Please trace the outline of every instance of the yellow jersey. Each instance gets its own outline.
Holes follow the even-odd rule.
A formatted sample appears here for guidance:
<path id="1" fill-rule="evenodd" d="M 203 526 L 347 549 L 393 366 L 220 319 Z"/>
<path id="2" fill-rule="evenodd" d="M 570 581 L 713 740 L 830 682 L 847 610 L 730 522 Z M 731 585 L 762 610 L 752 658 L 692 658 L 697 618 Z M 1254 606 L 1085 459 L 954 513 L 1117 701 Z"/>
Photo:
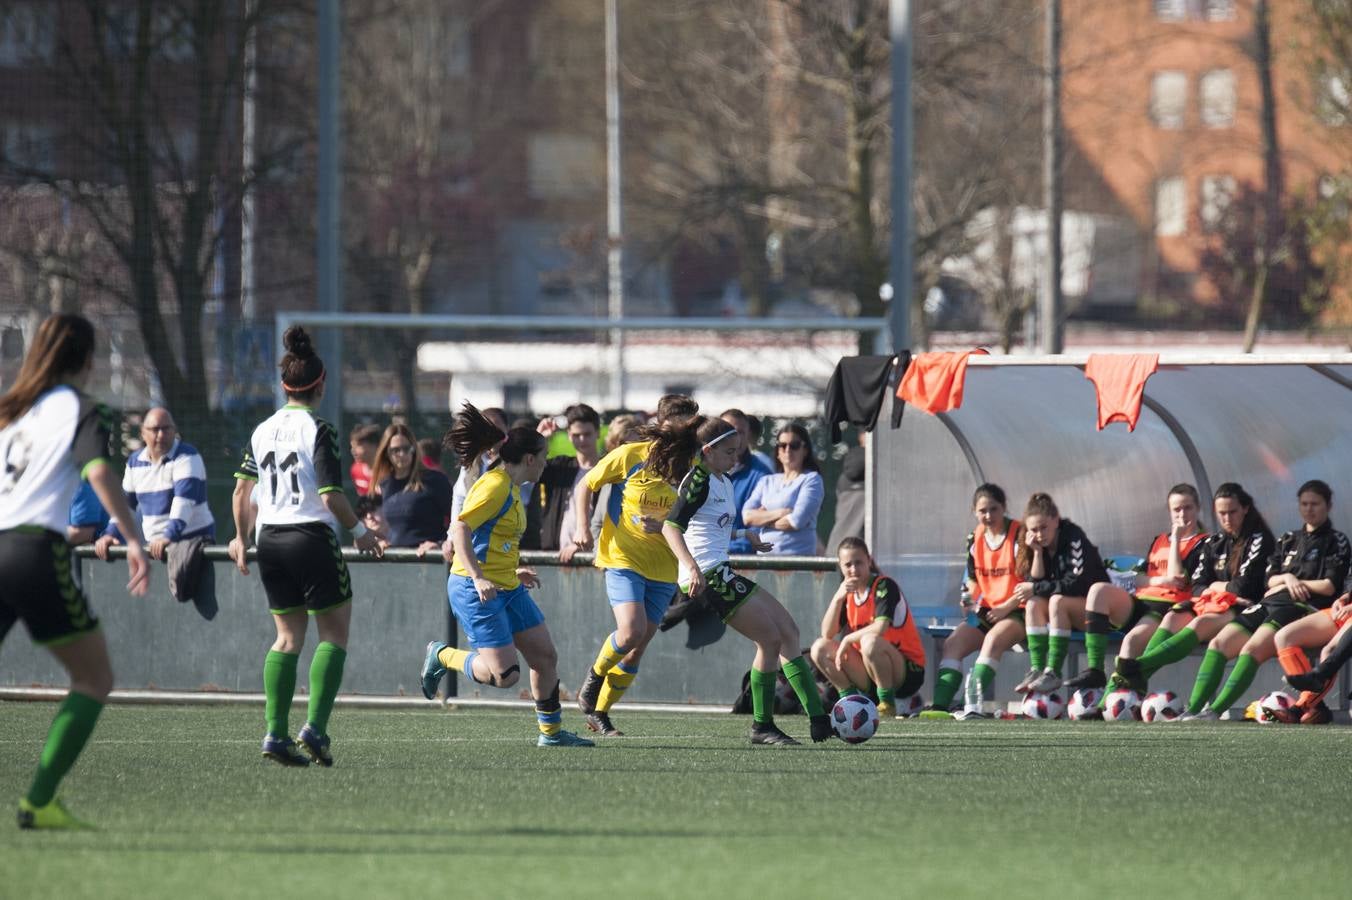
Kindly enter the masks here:
<path id="1" fill-rule="evenodd" d="M 504 468 L 499 466 L 486 471 L 470 488 L 458 519 L 470 527 L 472 547 L 484 576 L 500 588 L 510 590 L 521 584 L 515 572 L 519 564 L 519 542 L 526 525 L 525 511 L 520 499 L 519 486 L 512 482 Z M 453 574 L 469 577 L 470 573 L 462 564 L 462 559 L 457 555 L 451 570 Z"/>
<path id="2" fill-rule="evenodd" d="M 643 516 L 663 523 L 676 500 L 676 489 L 645 467 L 651 442 L 637 442 L 622 445 L 604 456 L 586 475 L 587 486 L 594 492 L 607 483 L 613 485 L 597 543 L 595 566 L 607 569 L 628 569 L 650 580 L 673 583 L 677 580 L 677 562 L 662 534 L 645 532 L 641 523 Z"/>

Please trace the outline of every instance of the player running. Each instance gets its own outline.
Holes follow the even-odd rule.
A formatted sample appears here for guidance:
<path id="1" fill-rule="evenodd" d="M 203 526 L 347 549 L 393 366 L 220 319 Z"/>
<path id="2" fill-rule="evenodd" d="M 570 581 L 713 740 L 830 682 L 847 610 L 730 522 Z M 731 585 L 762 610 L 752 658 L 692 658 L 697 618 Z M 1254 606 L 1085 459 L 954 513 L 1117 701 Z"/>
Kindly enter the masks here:
<path id="1" fill-rule="evenodd" d="M 607 737 L 623 734 L 612 723 L 609 712 L 636 679 L 644 650 L 656 632 L 676 591 L 677 563 L 662 535 L 663 523 L 676 499 L 675 483 L 685 471 L 689 457 L 670 479 L 647 465 L 652 446 L 651 429 L 643 439 L 617 447 L 602 458 L 575 487 L 572 507 L 577 518 L 573 541 L 582 551 L 592 547 L 591 512 L 592 495 L 606 485 L 612 485 L 594 563 L 605 571 L 605 585 L 617 629 L 605 639 L 578 692 L 577 702 L 590 730 Z M 661 397 L 655 428 L 696 415 L 699 406 L 687 396 L 672 394 Z"/>
<path id="2" fill-rule="evenodd" d="M 1130 628 L 1123 640 L 1118 656 L 1133 658 L 1161 643 L 1194 617 L 1190 611 L 1172 612 L 1173 605 L 1191 600 L 1190 574 L 1196 567 L 1206 535 L 1198 526 L 1200 502 L 1196 487 L 1184 483 L 1173 486 L 1168 492 L 1166 500 L 1171 522 L 1170 530 L 1156 536 L 1147 554 L 1145 573 L 1137 576 L 1134 595 L 1116 584 L 1104 582 L 1093 585 L 1082 604 L 1063 597 L 1061 608 L 1068 612 L 1071 625 L 1084 631 L 1087 669 L 1064 683 L 1066 690 L 1101 689 L 1108 685 L 1104 664 L 1109 631 Z"/>
<path id="3" fill-rule="evenodd" d="M 662 528 L 662 534 L 679 564 L 679 584 L 689 596 L 713 610 L 725 623 L 754 642 L 757 649 L 749 675 L 754 715 L 750 743 L 762 745 L 799 745 L 774 724 L 773 711 L 777 669 L 783 672 L 810 718 L 810 736 L 815 743 L 833 735 L 810 666 L 800 653 L 799 632 L 790 614 L 768 591 L 731 569 L 728 552 L 736 516 L 733 485 L 726 475 L 740 456 L 737 429 L 723 420 L 698 416 L 659 425 L 649 431 L 651 441 L 647 468 L 663 480 L 680 480 L 678 496 Z M 752 534 L 752 545 L 759 552 L 769 548 Z"/>
<path id="4" fill-rule="evenodd" d="M 962 660 L 973 651 L 980 650 L 970 675 L 974 687 L 970 704 L 961 713 L 962 718 L 985 718 L 980 703 L 990 696 L 999 659 L 1006 650 L 1024 639 L 1023 603 L 1031 593 L 1031 585 L 1021 581 L 1016 572 L 1016 557 L 1022 530 L 1022 523 L 1007 516 L 1006 495 L 998 485 L 987 483 L 977 487 L 973 499 L 973 511 L 978 527 L 967 537 L 966 568 L 963 585 L 964 606 L 975 606 L 976 624 L 962 623 L 945 640 L 932 704 L 920 713 L 920 719 L 952 719 L 949 708 L 962 680 Z"/>
<path id="5" fill-rule="evenodd" d="M 1213 639 L 1237 617 L 1236 604 L 1243 608 L 1259 601 L 1266 587 L 1265 566 L 1277 543 L 1251 496 L 1238 483 L 1223 483 L 1213 494 L 1213 507 L 1220 530 L 1204 540 L 1191 579 L 1197 595 L 1172 607 L 1171 612 L 1195 616 L 1179 631 L 1136 658 L 1119 657 L 1108 685 L 1112 690 L 1128 689 L 1146 697 L 1148 678 L 1164 666 L 1184 659 L 1201 641 Z M 1188 716 L 1198 714 L 1216 691 L 1227 657 L 1221 648 L 1213 645 L 1203 659 L 1189 704 Z"/>
<path id="6" fill-rule="evenodd" d="M 538 481 L 546 463 L 547 439 L 530 427 L 515 427 L 505 434 L 472 405 L 465 403 L 444 440 L 464 466 L 490 447 L 498 447 L 496 460 L 472 485 L 450 532 L 455 552 L 447 589 L 450 605 L 472 649 L 454 648 L 435 640 L 428 643 L 421 674 L 422 692 L 430 700 L 447 669 L 458 671 L 475 683 L 501 688 L 513 687 L 519 679 L 518 650 L 528 666 L 539 731 L 538 747 L 594 746 L 593 742 L 563 729 L 556 650 L 541 611 L 528 591 L 540 585 L 534 570 L 519 565 L 520 539 L 526 524 L 526 511 L 521 501 L 520 484 Z"/>
<path id="7" fill-rule="evenodd" d="M 80 315 L 64 314 L 47 317 L 39 326 L 13 385 L 0 399 L 0 457 L 5 465 L 0 481 L 0 634 L 0 643 L 16 621 L 22 620 L 34 642 L 47 648 L 68 672 L 72 683 L 52 722 L 30 790 L 18 801 L 17 822 L 22 829 L 75 829 L 91 827 L 68 812 L 55 792 L 93 732 L 113 681 L 106 641 L 83 591 L 72 579 L 70 549 L 65 536 L 69 507 L 82 479 L 86 478 L 126 539 L 129 594 L 143 597 L 151 579 L 141 533 L 112 463 L 122 455 L 113 449 L 114 431 L 109 410 L 81 393 L 93 368 L 95 335 L 93 325 Z"/>
<path id="8" fill-rule="evenodd" d="M 227 547 L 241 574 L 248 575 L 247 549 L 257 539 L 257 565 L 277 634 L 264 662 L 263 675 L 267 732 L 262 743 L 262 756 L 286 766 L 333 765 L 327 724 L 342 680 L 351 618 L 351 585 L 336 531 L 339 524 L 351 532 L 358 550 L 382 555 L 376 535 L 361 524 L 344 494 L 337 431 L 312 411 L 324 395 L 326 369 L 303 328 L 293 325 L 283 336 L 286 353 L 280 363 L 287 404 L 255 428 L 238 469 L 232 503 L 236 534 Z M 296 685 L 298 661 L 312 616 L 320 639 L 309 668 L 310 688 L 307 721 L 297 736 L 303 755 L 289 734 L 289 715 Z"/>
<path id="9" fill-rule="evenodd" d="M 840 542 L 837 556 L 843 581 L 828 605 L 821 624 L 821 636 L 812 644 L 811 658 L 842 695 L 864 693 L 871 685 L 877 688 L 879 717 L 895 717 L 897 699 L 912 698 L 924 684 L 925 658 L 922 641 L 902 591 L 895 581 L 879 572 L 863 539 L 851 535 Z"/>

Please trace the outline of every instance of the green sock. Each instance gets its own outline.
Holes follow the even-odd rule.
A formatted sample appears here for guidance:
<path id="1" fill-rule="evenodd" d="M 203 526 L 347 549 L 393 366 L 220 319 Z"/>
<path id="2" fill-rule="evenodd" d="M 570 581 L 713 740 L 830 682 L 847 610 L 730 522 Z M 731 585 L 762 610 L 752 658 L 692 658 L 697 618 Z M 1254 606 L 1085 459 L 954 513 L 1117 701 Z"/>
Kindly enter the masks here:
<path id="1" fill-rule="evenodd" d="M 933 696 L 932 707 L 939 710 L 948 710 L 962 682 L 962 674 L 960 669 L 946 668 L 941 668 L 938 673 L 937 682 Z"/>
<path id="2" fill-rule="evenodd" d="M 265 659 L 263 676 L 265 693 L 265 712 L 268 734 L 285 738 L 289 733 L 289 711 L 294 694 L 299 654 L 288 654 L 270 649 Z"/>
<path id="3" fill-rule="evenodd" d="M 851 696 L 861 696 L 865 693 L 861 689 L 851 686 L 838 692 L 840 697 Z"/>
<path id="4" fill-rule="evenodd" d="M 307 719 L 310 725 L 322 735 L 327 735 L 327 725 L 342 679 L 346 655 L 345 649 L 331 642 L 322 642 L 316 648 L 310 669 L 310 693 Z"/>
<path id="5" fill-rule="evenodd" d="M 991 699 L 991 690 L 996 672 L 994 668 L 988 665 L 981 663 L 976 663 L 972 669 L 972 675 L 976 677 L 980 685 L 983 698 Z"/>
<path id="6" fill-rule="evenodd" d="M 1152 635 L 1143 653 L 1149 653 L 1155 650 L 1159 645 L 1163 643 L 1175 634 L 1175 633 L 1168 630 L 1162 627 L 1158 627 Z"/>
<path id="7" fill-rule="evenodd" d="M 1047 667 L 1053 670 L 1059 676 L 1062 672 L 1069 648 L 1069 634 L 1051 633 L 1048 637 L 1048 652 Z"/>
<path id="8" fill-rule="evenodd" d="M 810 666 L 801 655 L 784 663 L 781 668 L 808 716 L 819 716 L 824 714 L 824 708 Z"/>
<path id="9" fill-rule="evenodd" d="M 891 704 L 895 706 L 895 694 L 893 689 L 880 687 L 878 689 L 879 704 Z"/>
<path id="10" fill-rule="evenodd" d="M 104 704 L 84 694 L 70 692 L 60 706 L 51 724 L 33 781 L 27 795 L 27 799 L 34 807 L 46 806 L 54 797 L 59 783 L 76 761 L 93 730 Z"/>
<path id="11" fill-rule="evenodd" d="M 753 718 L 756 723 L 763 724 L 773 722 L 773 712 L 776 682 L 776 675 L 772 672 L 765 672 L 752 668 L 750 672 L 750 685 L 753 707 Z"/>
<path id="12" fill-rule="evenodd" d="M 1086 633 L 1085 638 L 1086 655 L 1088 668 L 1103 671 L 1108 639 L 1107 634 Z"/>
<path id="13" fill-rule="evenodd" d="M 1215 693 L 1220 684 L 1226 662 L 1224 655 L 1220 651 L 1208 649 L 1199 668 L 1188 706 L 1188 713 L 1195 714 L 1200 712 Z"/>
<path id="14" fill-rule="evenodd" d="M 1261 664 L 1250 655 L 1242 653 L 1238 658 L 1229 678 L 1220 692 L 1211 703 L 1211 708 L 1218 713 L 1228 710 L 1252 684 Z"/>
<path id="15" fill-rule="evenodd" d="M 1030 668 L 1040 672 L 1046 665 L 1049 637 L 1046 631 L 1035 633 L 1030 628 L 1025 638 L 1029 658 Z"/>
<path id="16" fill-rule="evenodd" d="M 1148 678 L 1164 666 L 1185 659 L 1199 643 L 1199 637 L 1194 629 L 1186 628 L 1159 644 L 1155 650 L 1142 655 L 1138 660 L 1143 673 Z"/>

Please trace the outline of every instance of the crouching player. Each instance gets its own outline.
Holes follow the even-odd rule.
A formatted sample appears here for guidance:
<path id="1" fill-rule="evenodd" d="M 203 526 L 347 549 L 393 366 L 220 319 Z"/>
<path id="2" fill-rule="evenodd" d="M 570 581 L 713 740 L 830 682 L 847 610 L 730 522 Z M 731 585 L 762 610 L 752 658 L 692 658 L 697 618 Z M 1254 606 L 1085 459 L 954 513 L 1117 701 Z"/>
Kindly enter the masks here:
<path id="1" fill-rule="evenodd" d="M 921 639 L 904 597 L 895 581 L 879 572 L 863 539 L 847 536 L 838 547 L 838 562 L 844 580 L 830 601 L 821 626 L 822 635 L 811 647 L 812 659 L 841 694 L 862 693 L 871 685 L 877 686 L 879 716 L 896 716 L 896 700 L 909 698 L 924 685 L 925 656 Z"/>
<path id="2" fill-rule="evenodd" d="M 782 670 L 810 719 L 810 735 L 814 742 L 824 741 L 833 734 L 809 665 L 800 653 L 799 630 L 787 610 L 767 591 L 730 568 L 729 549 L 736 510 L 733 487 L 726 475 L 739 457 L 739 437 L 735 428 L 722 420 L 699 416 L 662 423 L 653 430 L 647 466 L 669 482 L 680 478 L 677 499 L 661 530 L 679 565 L 678 583 L 689 596 L 713 609 L 726 624 L 755 642 L 756 654 L 749 674 L 753 707 L 752 744 L 793 745 L 800 743 L 780 730 L 772 721 L 777 669 Z M 756 550 L 767 548 L 755 539 Z"/>
<path id="3" fill-rule="evenodd" d="M 1322 700 L 1333 686 L 1341 668 L 1352 656 L 1352 592 L 1352 573 L 1343 585 L 1343 593 L 1329 609 L 1321 610 L 1285 627 L 1277 633 L 1276 644 L 1287 683 L 1303 692 L 1296 704 L 1296 715 L 1268 714 L 1269 718 L 1281 721 L 1298 721 L 1303 724 L 1324 724 L 1331 720 L 1331 714 Z M 1319 663 L 1311 667 L 1304 649 L 1316 647 L 1325 644 Z"/>
<path id="4" fill-rule="evenodd" d="M 520 484 L 539 480 L 546 460 L 546 440 L 531 427 L 513 427 L 499 449 L 497 461 L 471 486 L 462 510 L 450 528 L 455 560 L 448 581 L 449 602 L 473 649 L 468 651 L 434 641 L 428 643 L 421 675 L 423 695 L 431 700 L 446 669 L 457 670 L 476 683 L 502 688 L 512 687 L 519 679 L 518 650 L 527 662 L 539 729 L 538 747 L 594 746 L 593 742 L 561 729 L 562 720 L 556 650 L 541 611 L 527 591 L 539 583 L 533 570 L 519 566 L 520 538 L 525 529 L 525 510 L 520 499 Z M 503 440 L 503 433 L 476 408 L 466 402 L 447 435 L 447 442 L 464 465 Z"/>

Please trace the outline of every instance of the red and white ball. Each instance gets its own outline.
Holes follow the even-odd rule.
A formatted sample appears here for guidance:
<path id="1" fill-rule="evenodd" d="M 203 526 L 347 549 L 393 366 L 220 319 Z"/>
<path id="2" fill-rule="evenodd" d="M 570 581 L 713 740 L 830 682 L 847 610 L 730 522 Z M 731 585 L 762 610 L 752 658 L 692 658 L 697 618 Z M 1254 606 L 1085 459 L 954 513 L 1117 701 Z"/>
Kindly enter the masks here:
<path id="1" fill-rule="evenodd" d="M 924 701 L 918 693 L 902 698 L 896 699 L 896 713 L 898 717 L 902 717 L 909 718 L 918 715 L 924 708 Z"/>
<path id="2" fill-rule="evenodd" d="M 1066 706 L 1060 695 L 1054 692 L 1044 693 L 1035 692 L 1027 695 L 1022 703 L 1021 712 L 1026 718 L 1051 720 L 1061 718 Z"/>
<path id="3" fill-rule="evenodd" d="M 1280 690 L 1276 690 L 1264 696 L 1258 701 L 1259 713 L 1256 717 L 1256 721 L 1267 724 L 1276 720 L 1263 715 L 1262 710 L 1288 711 L 1295 706 L 1296 699 L 1286 692 Z"/>
<path id="4" fill-rule="evenodd" d="M 1075 691 L 1067 706 L 1067 712 L 1070 720 L 1079 720 L 1096 709 L 1103 695 L 1102 690 L 1095 688 L 1085 688 Z"/>
<path id="5" fill-rule="evenodd" d="M 1170 721 L 1176 719 L 1182 714 L 1184 707 L 1181 699 L 1172 691 L 1150 693 L 1141 704 L 1141 719 L 1146 722 Z"/>
<path id="6" fill-rule="evenodd" d="M 831 712 L 831 724 L 837 736 L 843 741 L 853 744 L 863 743 L 875 734 L 879 721 L 877 707 L 870 699 L 861 695 L 848 695 L 840 698 L 835 704 Z"/>
<path id="7" fill-rule="evenodd" d="M 1139 721 L 1141 717 L 1141 699 L 1134 691 L 1126 690 L 1116 690 L 1109 693 L 1105 699 L 1103 711 L 1105 721 Z"/>

